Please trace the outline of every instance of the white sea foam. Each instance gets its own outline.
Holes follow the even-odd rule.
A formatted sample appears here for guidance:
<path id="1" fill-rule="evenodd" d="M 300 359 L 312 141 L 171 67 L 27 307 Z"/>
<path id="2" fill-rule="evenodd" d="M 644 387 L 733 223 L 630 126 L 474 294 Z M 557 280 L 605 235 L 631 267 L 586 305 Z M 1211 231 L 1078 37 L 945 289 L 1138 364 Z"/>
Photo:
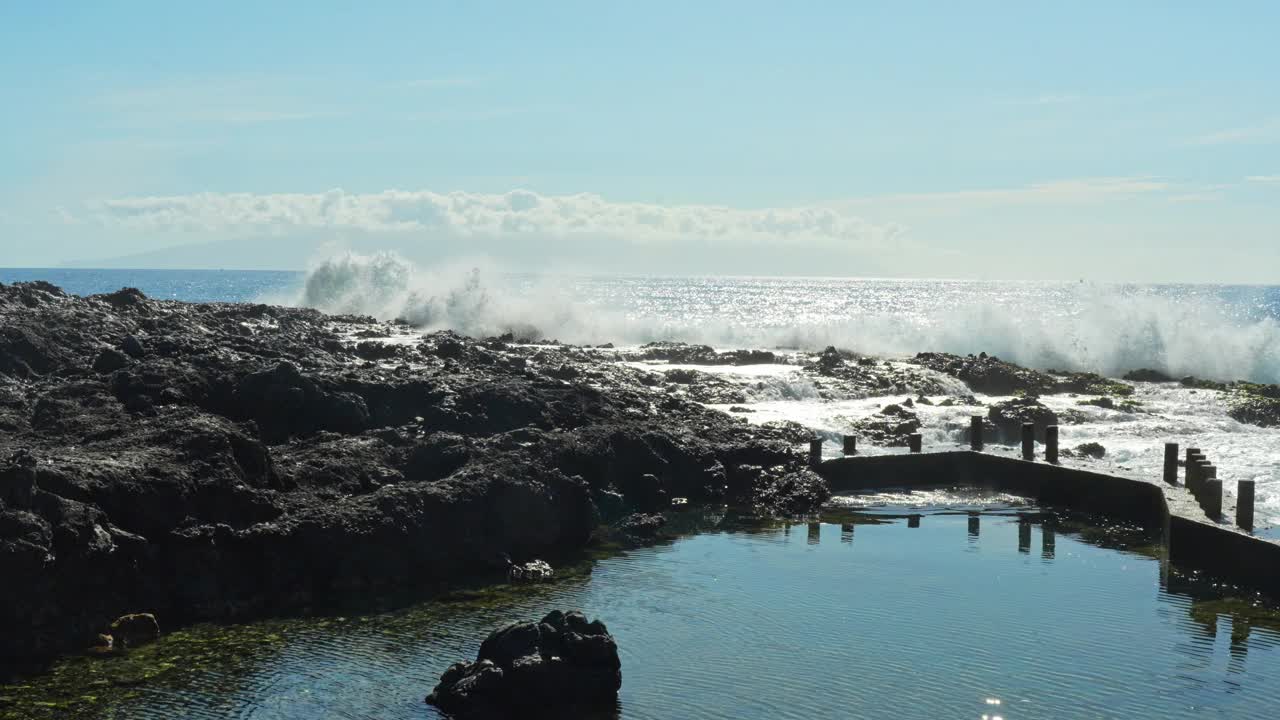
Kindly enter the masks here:
<path id="1" fill-rule="evenodd" d="M 392 254 L 365 256 L 346 254 L 316 263 L 293 299 L 294 303 L 333 312 L 403 318 L 426 329 L 448 328 L 477 336 L 513 331 L 528 338 L 554 338 L 582 344 L 645 342 L 660 339 L 686 340 L 721 347 L 792 347 L 816 350 L 831 344 L 871 354 L 899 356 L 929 349 L 961 353 L 985 351 L 1028 366 L 1101 371 L 1112 376 L 1144 366 L 1177 375 L 1280 383 L 1280 294 L 1273 288 L 1224 294 L 1200 288 L 1111 288 L 1020 284 L 729 278 L 559 278 L 539 280 L 465 266 L 420 270 Z M 1065 445 L 1099 441 L 1109 449 L 1105 463 L 1147 474 L 1158 473 L 1166 440 L 1197 445 L 1221 461 L 1219 472 L 1230 492 L 1239 479 L 1257 479 L 1260 522 L 1280 523 L 1280 430 L 1241 425 L 1228 417 L 1217 393 L 1139 383 L 1137 397 L 1145 412 L 1133 415 L 1075 404 L 1078 399 L 1060 395 L 1044 399 L 1057 410 L 1083 413 L 1085 422 L 1063 426 Z M 753 367 L 702 367 L 743 385 L 751 421 L 792 420 L 829 437 L 828 452 L 838 451 L 838 438 L 856 420 L 901 397 L 848 398 L 822 402 L 812 382 L 787 365 Z M 970 414 L 985 413 L 986 407 L 941 407 L 918 404 L 927 446 L 959 444 Z"/>
<path id="2" fill-rule="evenodd" d="M 1200 289 L 1145 288 L 910 281 L 864 281 L 753 279 L 519 278 L 489 270 L 451 267 L 422 270 L 392 254 L 365 256 L 346 254 L 313 265 L 295 303 L 334 312 L 368 314 L 387 319 L 399 317 L 428 329 L 447 328 L 478 336 L 508 331 L 579 343 L 639 343 L 662 339 L 707 343 L 713 346 L 816 349 L 831 345 L 882 356 L 901 356 L 921 351 L 986 352 L 1031 367 L 1097 371 L 1113 376 L 1138 368 L 1224 380 L 1280 381 L 1280 291 L 1261 289 L 1228 299 Z"/>

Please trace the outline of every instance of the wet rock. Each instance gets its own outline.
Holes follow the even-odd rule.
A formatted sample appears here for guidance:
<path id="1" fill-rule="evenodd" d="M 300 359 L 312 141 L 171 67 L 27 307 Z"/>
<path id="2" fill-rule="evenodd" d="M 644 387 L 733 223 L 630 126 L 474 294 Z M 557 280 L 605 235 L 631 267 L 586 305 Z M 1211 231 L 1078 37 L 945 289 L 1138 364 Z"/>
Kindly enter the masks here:
<path id="1" fill-rule="evenodd" d="M 913 362 L 960 379 L 976 392 L 995 395 L 1010 395 L 1018 392 L 1038 395 L 1054 392 L 1059 382 L 1049 374 L 1024 368 L 985 354 L 962 356 L 952 354 L 924 352 L 917 354 Z"/>
<path id="2" fill-rule="evenodd" d="M 543 717 L 569 717 L 596 709 L 608 709 L 615 706 L 622 679 L 616 642 L 600 620 L 589 622 L 581 612 L 552 611 L 539 622 L 515 623 L 495 631 L 483 642 L 475 662 L 459 662 L 447 669 L 426 701 L 455 716 L 468 718 Z"/>
<path id="3" fill-rule="evenodd" d="M 737 350 L 718 352 L 708 345 L 696 345 L 680 342 L 661 341 L 644 344 L 637 353 L 632 356 L 636 359 L 665 361 L 675 364 L 708 365 L 733 365 L 737 366 L 775 363 L 777 359 L 774 353 L 761 350 Z"/>
<path id="4" fill-rule="evenodd" d="M 1229 400 L 1228 414 L 1239 422 L 1265 427 L 1280 427 L 1280 385 L 1266 385 L 1247 383 L 1237 383 Z"/>
<path id="5" fill-rule="evenodd" d="M 1088 457 L 1095 459 L 1101 459 L 1106 455 L 1106 451 L 1105 447 L 1098 443 L 1094 442 L 1088 442 L 1076 446 L 1074 450 L 1075 456 Z"/>
<path id="6" fill-rule="evenodd" d="M 1057 384 L 1053 391 L 1055 393 L 1069 393 L 1124 396 L 1133 395 L 1134 387 L 1119 381 L 1107 378 L 1095 373 L 1049 371 L 1057 377 Z"/>
<path id="7" fill-rule="evenodd" d="M 1142 404 L 1135 401 L 1125 399 L 1118 402 L 1110 397 L 1105 396 L 1103 397 L 1080 401 L 1076 404 L 1083 406 L 1093 406 L 1125 413 L 1132 414 L 1139 411 Z"/>
<path id="8" fill-rule="evenodd" d="M 1206 390 L 1213 390 L 1224 391 L 1229 388 L 1229 384 L 1222 382 L 1198 378 L 1194 376 L 1185 376 L 1178 381 L 1183 387 Z"/>
<path id="9" fill-rule="evenodd" d="M 154 641 L 160 637 L 160 629 L 156 617 L 149 613 L 137 613 L 122 616 L 110 624 L 109 633 L 115 644 L 129 648 L 139 647 Z"/>
<path id="10" fill-rule="evenodd" d="M 550 564 L 542 560 L 532 560 L 525 563 L 513 563 L 508 559 L 508 566 L 507 573 L 510 580 L 521 582 L 539 582 L 549 580 L 554 577 L 554 570 Z"/>
<path id="11" fill-rule="evenodd" d="M 1123 376 L 1124 380 L 1136 382 L 1143 382 L 1162 383 L 1175 382 L 1174 378 L 1163 372 L 1155 369 L 1142 368 L 1130 371 Z"/>
<path id="12" fill-rule="evenodd" d="M 1034 397 L 1019 397 L 993 404 L 988 410 L 988 419 L 996 428 L 996 442 L 1013 444 L 1021 441 L 1022 424 L 1029 422 L 1034 425 L 1037 440 L 1043 443 L 1046 427 L 1060 423 L 1057 414 Z"/>
<path id="13" fill-rule="evenodd" d="M 862 442 L 872 445 L 886 447 L 907 447 L 909 436 L 919 431 L 921 422 L 915 412 L 899 404 L 888 404 L 875 415 L 855 421 L 850 428 L 850 434 L 858 435 Z"/>
<path id="14" fill-rule="evenodd" d="M 294 610 L 342 596 L 409 590 L 491 570 L 502 551 L 524 558 L 552 557 L 583 548 L 603 521 L 666 508 L 675 497 L 783 513 L 812 513 L 826 498 L 826 484 L 804 469 L 797 425 L 748 425 L 696 402 L 708 380 L 672 387 L 597 350 L 481 342 L 449 332 L 424 335 L 408 368 L 389 368 L 361 357 L 349 338 L 403 335 L 403 331 L 372 319 L 269 306 L 151 300 L 133 290 L 81 299 L 38 284 L 0 285 L 0 458 L 39 457 L 39 466 L 0 460 L 0 653 L 0 662 L 29 661 L 82 647 L 115 618 L 135 607 L 186 620 L 226 620 Z M 145 353 L 110 373 L 89 370 L 97 354 L 131 336 L 145 339 Z"/>
<path id="15" fill-rule="evenodd" d="M 894 394 L 908 392 L 920 395 L 928 394 L 943 395 L 953 391 L 952 387 L 939 381 L 938 377 L 911 367 L 896 366 L 890 362 L 878 363 L 873 358 L 861 357 L 851 352 L 829 347 L 822 352 L 814 356 L 811 362 L 803 366 L 803 371 L 821 378 L 828 378 L 835 382 L 824 382 L 825 388 L 820 388 L 820 394 L 825 398 L 835 399 L 861 395 L 870 396 Z"/>
<path id="16" fill-rule="evenodd" d="M 657 538 L 662 529 L 667 523 L 666 517 L 658 514 L 635 513 L 624 518 L 616 527 L 616 532 L 629 542 L 637 544 L 651 543 Z"/>

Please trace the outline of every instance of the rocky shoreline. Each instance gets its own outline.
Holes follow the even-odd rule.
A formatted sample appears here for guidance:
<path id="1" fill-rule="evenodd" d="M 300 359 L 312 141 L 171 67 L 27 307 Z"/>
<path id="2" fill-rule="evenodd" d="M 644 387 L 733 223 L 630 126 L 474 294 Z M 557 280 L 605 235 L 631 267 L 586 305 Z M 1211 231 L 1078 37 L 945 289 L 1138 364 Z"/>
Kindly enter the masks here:
<path id="1" fill-rule="evenodd" d="M 756 425 L 702 404 L 745 402 L 741 386 L 697 369 L 629 366 L 646 361 L 685 365 L 756 365 L 783 360 L 768 351 L 717 352 L 704 346 L 660 342 L 632 350 L 574 347 L 527 337 L 473 339 L 446 332 L 422 335 L 403 325 L 267 305 L 161 302 L 132 289 L 83 299 L 40 282 L 0 286 L 0 578 L 0 664 L 27 663 L 88 646 L 115 618 L 134 612 L 156 613 L 166 626 L 198 620 L 232 620 L 311 607 L 339 594 L 389 591 L 505 571 L 508 564 L 581 551 L 603 534 L 645 543 L 660 533 L 663 511 L 674 502 L 736 506 L 767 516 L 812 513 L 829 498 L 826 483 L 807 469 L 801 446 L 810 433 L 794 423 Z M 993 432 L 1031 420 L 1039 427 L 1055 421 L 1036 395 L 1079 392 L 1124 400 L 1132 386 L 1088 373 L 1040 373 L 988 357 L 923 354 L 907 362 L 888 362 L 833 349 L 792 359 L 822 397 L 901 394 L 905 399 L 858 423 L 869 444 L 900 445 L 918 427 L 909 398 L 996 391 L 1022 396 L 988 409 Z M 1274 386 L 1225 387 L 1259 424 L 1276 421 Z"/>
<path id="2" fill-rule="evenodd" d="M 0 287 L 0 575 L 6 579 L 0 592 L 0 663 L 24 663 L 90 645 L 115 617 L 142 610 L 175 622 L 233 619 L 312 605 L 334 594 L 426 585 L 500 569 L 506 556 L 522 561 L 582 549 L 604 523 L 665 508 L 673 498 L 756 507 L 761 514 L 810 512 L 827 499 L 826 485 L 806 468 L 787 428 L 753 427 L 667 390 L 648 373 L 605 361 L 575 347 L 516 345 L 511 338 L 474 340 L 443 332 L 393 344 L 396 327 L 365 318 L 328 317 L 314 311 L 257 305 L 195 304 L 151 300 L 134 289 L 81 299 L 42 282 Z"/>

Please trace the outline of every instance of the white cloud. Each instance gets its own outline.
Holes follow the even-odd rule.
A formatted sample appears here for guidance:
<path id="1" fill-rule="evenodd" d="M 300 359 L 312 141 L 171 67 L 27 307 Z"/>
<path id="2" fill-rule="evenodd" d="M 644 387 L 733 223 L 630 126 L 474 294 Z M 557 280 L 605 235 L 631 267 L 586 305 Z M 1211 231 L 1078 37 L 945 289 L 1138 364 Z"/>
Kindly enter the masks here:
<path id="1" fill-rule="evenodd" d="M 1280 184 L 1280 175 L 1254 175 L 1245 178 L 1246 182 L 1262 184 Z"/>
<path id="2" fill-rule="evenodd" d="M 1089 203 L 1169 191 L 1174 188 L 1171 184 L 1158 178 L 1142 177 L 1103 177 L 1047 181 L 1018 187 L 920 193 L 908 193 L 865 197 L 848 201 L 847 205 L 865 205 L 885 203 L 895 203 L 918 207 L 952 204 L 971 206 L 1047 204 L 1070 204 Z"/>
<path id="3" fill-rule="evenodd" d="M 1193 139 L 1191 144 L 1198 145 L 1255 144 L 1268 144 L 1280 142 L 1280 118 L 1272 118 L 1261 123 L 1253 125 L 1227 129 L 1206 134 Z"/>
<path id="4" fill-rule="evenodd" d="M 281 233 L 328 228 L 376 232 L 428 232 L 467 237 L 592 237 L 661 242 L 692 240 L 734 243 L 818 242 L 842 246 L 876 247 L 895 242 L 903 230 L 895 224 L 872 224 L 850 213 L 828 207 L 801 207 L 742 209 L 708 205 L 664 205 L 609 201 L 596 194 L 546 195 L 524 190 L 495 194 L 393 190 L 364 194 L 335 190 L 312 194 L 207 193 L 175 196 L 121 198 L 94 203 L 85 209 L 85 220 L 112 226 L 161 231 L 181 230 L 216 233 Z"/>

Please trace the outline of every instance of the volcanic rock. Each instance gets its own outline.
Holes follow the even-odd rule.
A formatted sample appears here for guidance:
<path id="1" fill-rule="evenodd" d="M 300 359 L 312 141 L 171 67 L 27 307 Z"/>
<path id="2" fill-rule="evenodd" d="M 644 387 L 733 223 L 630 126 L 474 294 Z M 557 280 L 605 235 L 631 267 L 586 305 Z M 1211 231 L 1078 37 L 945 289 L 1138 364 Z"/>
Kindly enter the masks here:
<path id="1" fill-rule="evenodd" d="M 1021 440 L 1022 424 L 1030 422 L 1035 426 L 1035 434 L 1038 441 L 1044 442 L 1046 427 L 1058 424 L 1058 415 L 1034 397 L 1018 397 L 994 404 L 988 408 L 988 418 L 995 427 L 997 434 L 997 443 L 1017 443 Z"/>
<path id="2" fill-rule="evenodd" d="M 287 612 L 344 596 L 411 590 L 494 569 L 493 560 L 505 551 L 524 558 L 554 557 L 583 549 L 603 518 L 663 509 L 674 497 L 782 514 L 811 512 L 827 499 L 826 483 L 808 471 L 791 427 L 747 425 L 655 380 L 652 374 L 573 347 L 484 342 L 447 332 L 419 335 L 402 325 L 295 308 L 152 300 L 134 289 L 85 298 L 68 295 L 45 283 L 0 284 L 0 627 L 0 662 L 32 661 L 77 648 L 120 616 L 143 607 L 176 624 Z M 359 344 L 376 338 L 395 342 L 397 369 L 366 358 L 384 351 Z M 114 370 L 93 367 L 107 348 L 119 355 Z M 124 352 L 130 337 L 146 340 L 141 354 Z"/>
<path id="3" fill-rule="evenodd" d="M 546 615 L 541 621 L 514 623 L 491 633 L 481 646 L 475 662 L 460 662 L 448 667 L 426 701 L 455 716 L 466 718 L 544 717 L 572 717 L 593 709 L 607 709 L 615 706 L 622 681 L 621 665 L 615 640 L 600 620 L 588 622 L 586 616 L 576 611 L 565 613 L 557 610 Z"/>

